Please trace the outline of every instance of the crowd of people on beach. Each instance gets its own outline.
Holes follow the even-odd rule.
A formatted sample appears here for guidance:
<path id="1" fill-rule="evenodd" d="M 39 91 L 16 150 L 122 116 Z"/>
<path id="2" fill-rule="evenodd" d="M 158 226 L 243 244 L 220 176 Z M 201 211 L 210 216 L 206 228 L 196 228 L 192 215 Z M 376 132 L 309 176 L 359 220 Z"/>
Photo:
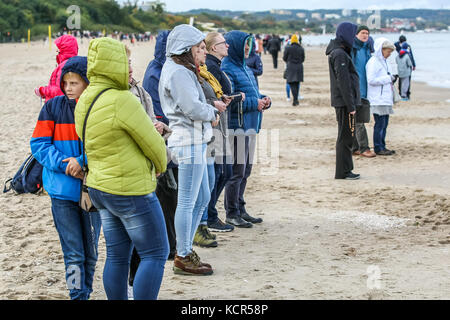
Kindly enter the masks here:
<path id="1" fill-rule="evenodd" d="M 173 260 L 174 274 L 203 276 L 214 274 L 212 265 L 201 260 L 193 246 L 213 248 L 218 246 L 217 232 L 230 232 L 237 228 L 249 228 L 264 221 L 248 212 L 245 199 L 246 184 L 251 176 L 257 136 L 261 128 L 264 113 L 272 106 L 272 99 L 260 93 L 257 79 L 263 72 L 262 53 L 267 51 L 273 56 L 274 68 L 278 68 L 278 53 L 284 47 L 283 60 L 286 64 L 284 75 L 295 106 L 299 105 L 299 93 L 305 57 L 300 34 L 294 34 L 285 42 L 275 35 L 268 38 L 235 30 L 223 34 L 216 32 L 205 34 L 192 26 L 184 24 L 160 33 L 156 39 L 154 58 L 148 65 L 141 85 L 133 78 L 132 48 L 120 41 L 120 37 L 101 37 L 90 40 L 87 57 L 78 56 L 78 41 L 73 35 L 65 34 L 56 39 L 58 67 L 52 73 L 49 84 L 35 89 L 35 94 L 45 100 L 30 142 L 33 155 L 43 166 L 43 187 L 50 196 L 52 215 L 64 255 L 66 279 L 71 299 L 89 299 L 92 292 L 100 232 L 102 227 L 106 245 L 106 260 L 103 272 L 103 283 L 108 299 L 128 300 L 128 287 L 132 286 L 134 299 L 157 299 L 161 285 L 166 261 Z M 352 126 L 352 118 L 362 104 L 360 99 L 367 100 L 375 119 L 374 141 L 376 154 L 386 155 L 395 153 L 386 148 L 385 135 L 393 103 L 393 76 L 385 60 L 396 47 L 383 37 L 373 42 L 367 27 L 342 22 L 328 48 L 331 85 L 331 104 L 336 110 L 339 132 L 336 148 L 336 179 L 355 179 L 360 177 L 353 173 L 352 150 L 366 156 L 370 153 L 364 121 Z M 408 95 L 410 73 L 404 71 L 414 65 L 410 48 L 405 41 L 399 44 L 399 73 L 402 94 Z M 225 222 L 218 217 L 217 203 L 224 193 Z"/>

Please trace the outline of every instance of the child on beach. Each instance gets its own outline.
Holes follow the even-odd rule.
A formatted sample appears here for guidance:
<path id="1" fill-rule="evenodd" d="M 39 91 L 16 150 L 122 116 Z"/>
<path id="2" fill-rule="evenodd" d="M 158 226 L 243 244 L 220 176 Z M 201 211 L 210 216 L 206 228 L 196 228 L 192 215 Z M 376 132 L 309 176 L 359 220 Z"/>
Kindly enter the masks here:
<path id="1" fill-rule="evenodd" d="M 67 60 L 70 58 L 78 55 L 78 48 L 77 39 L 70 35 L 63 35 L 55 40 L 55 44 L 58 49 L 58 54 L 56 58 L 58 65 L 52 74 L 48 86 L 39 87 L 35 89 L 35 94 L 40 97 L 44 98 L 46 102 L 56 96 L 64 95 L 60 88 L 61 76 L 61 72 Z"/>
<path id="2" fill-rule="evenodd" d="M 408 94 L 408 90 L 410 86 L 410 79 L 413 67 L 411 59 L 408 52 L 408 44 L 404 43 L 401 50 L 400 49 L 399 54 L 396 58 L 396 62 L 398 67 L 398 73 L 400 84 L 400 90 L 401 90 L 400 94 L 403 101 L 409 101 Z"/>
<path id="3" fill-rule="evenodd" d="M 48 101 L 42 109 L 30 143 L 33 156 L 44 166 L 43 173 L 43 184 L 51 199 L 53 220 L 59 236 L 63 252 L 66 272 L 66 279 L 71 299 L 88 300 L 91 293 L 95 269 L 98 256 L 97 251 L 101 222 L 98 212 L 85 212 L 78 206 L 83 175 L 81 167 L 83 159 L 81 142 L 75 130 L 74 111 L 78 99 L 87 86 L 89 82 L 86 76 L 87 64 L 87 57 L 73 57 L 67 61 L 61 72 L 61 90 L 64 95 L 56 97 Z"/>

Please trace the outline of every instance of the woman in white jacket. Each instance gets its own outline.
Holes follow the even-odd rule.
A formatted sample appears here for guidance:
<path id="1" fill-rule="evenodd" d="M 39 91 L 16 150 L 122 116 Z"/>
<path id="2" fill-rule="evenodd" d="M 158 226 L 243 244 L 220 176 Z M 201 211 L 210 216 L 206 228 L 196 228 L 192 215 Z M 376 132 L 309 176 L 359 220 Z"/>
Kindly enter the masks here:
<path id="1" fill-rule="evenodd" d="M 371 108 L 371 112 L 374 116 L 375 121 L 373 138 L 374 142 L 374 150 L 377 155 L 393 155 L 395 151 L 387 149 L 385 140 L 387 128 L 389 121 L 389 115 L 393 113 L 393 83 L 394 77 L 390 69 L 389 63 L 386 60 L 396 48 L 390 41 L 385 38 L 380 38 L 375 41 L 374 46 L 375 52 L 366 65 L 366 69 L 368 85 L 368 92 L 367 97 L 370 102 Z"/>

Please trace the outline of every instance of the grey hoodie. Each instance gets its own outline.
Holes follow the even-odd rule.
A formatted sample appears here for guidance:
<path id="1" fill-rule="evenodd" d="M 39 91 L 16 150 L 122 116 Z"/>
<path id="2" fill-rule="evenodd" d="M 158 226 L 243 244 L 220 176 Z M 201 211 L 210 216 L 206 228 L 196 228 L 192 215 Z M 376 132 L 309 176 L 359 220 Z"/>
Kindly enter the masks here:
<path id="1" fill-rule="evenodd" d="M 179 25 L 171 31 L 167 40 L 167 59 L 162 69 L 159 85 L 159 92 L 162 110 L 169 120 L 169 125 L 173 132 L 168 141 L 169 147 L 208 143 L 212 137 L 212 131 L 211 122 L 216 119 L 217 109 L 207 103 L 204 93 L 195 73 L 189 70 L 185 67 L 176 63 L 172 60 L 171 56 L 175 55 L 179 55 L 190 50 L 194 46 L 201 42 L 206 37 L 197 29 L 188 25 Z"/>

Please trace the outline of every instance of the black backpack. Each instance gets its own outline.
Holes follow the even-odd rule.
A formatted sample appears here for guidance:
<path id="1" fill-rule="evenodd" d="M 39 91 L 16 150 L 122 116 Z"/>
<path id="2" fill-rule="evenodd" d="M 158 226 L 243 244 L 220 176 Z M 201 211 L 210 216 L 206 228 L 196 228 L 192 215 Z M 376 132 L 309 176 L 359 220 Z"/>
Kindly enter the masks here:
<path id="1" fill-rule="evenodd" d="M 13 178 L 9 179 L 5 181 L 3 193 L 5 193 L 13 189 L 16 193 L 20 194 L 25 193 L 38 193 L 42 188 L 42 175 L 43 167 L 31 154 L 24 162 L 19 169 Z M 9 187 L 6 186 L 9 182 Z"/>

